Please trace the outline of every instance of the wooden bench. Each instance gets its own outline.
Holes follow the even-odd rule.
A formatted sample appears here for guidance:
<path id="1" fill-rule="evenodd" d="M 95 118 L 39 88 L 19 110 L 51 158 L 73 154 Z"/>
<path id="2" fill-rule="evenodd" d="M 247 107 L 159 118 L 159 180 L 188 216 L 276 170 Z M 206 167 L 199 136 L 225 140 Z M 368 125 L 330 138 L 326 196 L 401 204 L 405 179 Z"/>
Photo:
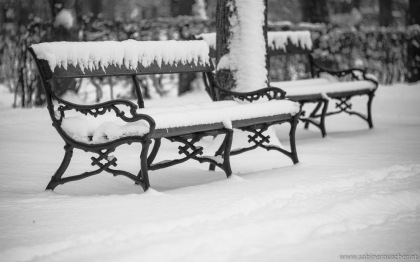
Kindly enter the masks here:
<path id="1" fill-rule="evenodd" d="M 346 113 L 350 115 L 356 115 L 368 123 L 369 128 L 373 128 L 372 112 L 371 107 L 375 92 L 378 86 L 378 82 L 374 76 L 369 74 L 365 70 L 354 68 L 343 70 L 333 70 L 327 69 L 317 64 L 312 56 L 313 48 L 310 31 L 283 31 L 281 32 L 268 32 L 268 49 L 267 53 L 269 57 L 279 56 L 300 55 L 307 56 L 308 66 L 310 69 L 311 78 L 302 80 L 275 82 L 270 82 L 270 86 L 280 88 L 286 92 L 286 98 L 298 102 L 303 106 L 308 103 L 315 103 L 316 105 L 310 114 L 305 116 L 303 111 L 301 119 L 305 124 L 305 128 L 312 124 L 320 129 L 323 137 L 327 134 L 325 126 L 325 117 L 342 113 Z M 367 111 L 366 115 L 354 110 L 351 102 L 351 98 L 357 96 L 367 96 Z M 215 57 L 215 33 L 209 33 L 197 36 L 198 39 L 202 39 L 206 41 L 212 49 L 210 53 L 212 57 Z M 337 102 L 334 110 L 328 111 L 329 102 L 333 100 Z"/>
<path id="2" fill-rule="evenodd" d="M 146 190 L 150 187 L 148 170 L 155 170 L 178 164 L 190 159 L 211 164 L 212 168 L 216 166 L 222 169 L 229 178 L 231 174 L 230 155 L 237 154 L 259 147 L 263 147 L 269 150 L 276 150 L 291 158 L 294 164 L 298 162 L 295 141 L 295 131 L 301 109 L 298 103 L 284 99 L 284 92 L 276 88 L 264 88 L 256 92 L 237 94 L 217 87 L 214 80 L 213 67 L 208 55 L 209 51 L 208 45 L 203 41 L 177 41 L 141 42 L 129 40 L 121 42 L 66 42 L 44 43 L 32 45 L 29 50 L 35 61 L 46 92 L 48 110 L 54 127 L 65 143 L 65 154 L 61 164 L 45 189 L 53 190 L 56 186 L 72 181 L 83 179 L 105 171 L 115 176 L 120 175 L 130 178 Z M 227 92 L 237 99 L 251 101 L 265 97 L 269 101 L 262 103 L 240 103 L 236 101 L 218 101 L 197 105 L 190 105 L 171 107 L 145 108 L 141 90 L 136 79 L 136 75 L 146 75 L 176 73 L 183 72 L 202 72 L 213 93 Z M 137 104 L 125 99 L 117 99 L 98 104 L 88 105 L 77 104 L 64 100 L 55 94 L 53 84 L 56 80 L 70 78 L 101 77 L 126 76 L 131 78 L 137 99 Z M 142 147 L 140 154 L 140 170 L 137 175 L 117 168 L 117 158 L 111 154 L 122 144 L 140 143 Z M 290 151 L 265 145 L 270 139 L 261 133 L 270 125 L 290 123 Z M 96 170 L 77 175 L 63 177 L 73 155 L 73 149 L 78 149 L 95 154 L 91 159 Z M 182 158 L 153 163 L 158 153 L 162 137 L 181 144 L 178 148 Z M 203 156 L 203 148 L 195 145 L 202 137 L 217 135 L 225 135 L 223 143 L 215 156 Z M 252 146 L 231 153 L 233 127 L 251 132 L 249 139 Z M 148 147 L 154 142 L 150 154 Z"/>

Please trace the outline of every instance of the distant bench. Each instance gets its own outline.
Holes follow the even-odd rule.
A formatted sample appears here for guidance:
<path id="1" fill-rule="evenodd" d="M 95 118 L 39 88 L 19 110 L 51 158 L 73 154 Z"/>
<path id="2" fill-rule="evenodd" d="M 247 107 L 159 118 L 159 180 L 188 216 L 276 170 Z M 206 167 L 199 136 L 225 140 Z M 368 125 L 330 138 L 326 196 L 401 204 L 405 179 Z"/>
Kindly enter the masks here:
<path id="1" fill-rule="evenodd" d="M 295 141 L 295 132 L 301 107 L 298 103 L 284 100 L 284 92 L 277 88 L 265 88 L 251 93 L 237 93 L 222 89 L 216 86 L 212 72 L 214 68 L 208 56 L 209 50 L 208 45 L 203 41 L 178 41 L 140 42 L 129 40 L 121 42 L 62 42 L 44 43 L 32 45 L 29 50 L 36 62 L 46 93 L 48 109 L 53 125 L 65 143 L 65 154 L 61 164 L 45 189 L 53 190 L 58 185 L 92 176 L 105 171 L 115 176 L 120 175 L 130 178 L 146 190 L 150 187 L 148 170 L 155 170 L 181 163 L 189 159 L 210 163 L 212 170 L 216 166 L 222 169 L 228 177 L 231 175 L 230 156 L 260 147 L 270 150 L 276 150 L 288 156 L 294 163 L 298 162 Z M 137 75 L 146 75 L 176 73 L 183 72 L 203 72 L 207 84 L 218 97 L 219 92 L 227 93 L 237 100 L 253 102 L 264 97 L 268 101 L 255 103 L 239 103 L 235 101 L 218 101 L 195 105 L 188 105 L 169 107 L 145 108 L 142 93 L 136 78 Z M 126 76 L 132 78 L 134 90 L 137 97 L 137 105 L 129 100 L 117 99 L 98 104 L 88 105 L 75 104 L 58 97 L 54 91 L 53 83 L 55 79 L 94 77 L 110 77 L 113 76 Z M 142 144 L 139 163 L 141 169 L 137 175 L 116 168 L 118 159 L 112 155 L 119 145 L 137 143 Z M 93 153 L 97 157 L 91 157 L 92 163 L 98 169 L 77 175 L 63 177 L 72 157 L 74 148 Z M 290 151 L 267 144 L 270 140 L 263 133 L 270 125 L 290 123 Z M 153 163 L 158 153 L 162 138 L 182 144 L 178 148 L 182 158 Z M 202 147 L 195 145 L 202 137 L 215 135 L 225 135 L 224 140 L 215 156 L 204 156 Z M 232 136 L 234 127 L 250 132 L 249 138 L 250 146 L 231 152 Z M 150 154 L 148 147 L 154 142 Z"/>
<path id="2" fill-rule="evenodd" d="M 364 70 L 355 68 L 344 70 L 330 70 L 316 64 L 312 56 L 313 49 L 310 31 L 284 31 L 280 32 L 268 32 L 268 57 L 294 55 L 303 55 L 307 56 L 312 78 L 292 81 L 270 82 L 270 86 L 280 88 L 286 92 L 286 98 L 301 103 L 302 106 L 308 103 L 317 103 L 311 114 L 304 116 L 302 115 L 301 120 L 305 122 L 305 129 L 311 123 L 320 129 L 322 136 L 326 136 L 325 120 L 326 116 L 334 115 L 342 112 L 360 117 L 368 123 L 369 128 L 373 127 L 372 113 L 371 106 L 378 84 L 375 76 L 369 74 Z M 350 100 L 355 96 L 367 96 L 367 111 L 366 115 L 354 110 Z M 216 47 L 216 37 L 215 33 L 199 34 L 196 38 L 205 40 L 211 48 L 210 54 L 213 59 L 216 55 L 215 49 Z M 328 111 L 328 105 L 331 100 L 336 100 L 336 106 L 334 111 Z"/>

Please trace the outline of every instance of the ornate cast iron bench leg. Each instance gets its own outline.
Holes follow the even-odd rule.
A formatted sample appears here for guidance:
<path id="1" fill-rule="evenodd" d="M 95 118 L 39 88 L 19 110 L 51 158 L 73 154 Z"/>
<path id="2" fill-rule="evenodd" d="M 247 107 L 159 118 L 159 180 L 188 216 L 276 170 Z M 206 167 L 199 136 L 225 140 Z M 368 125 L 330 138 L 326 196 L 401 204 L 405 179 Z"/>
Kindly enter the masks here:
<path id="1" fill-rule="evenodd" d="M 159 150 L 161 143 L 161 139 L 159 138 L 154 140 L 153 148 L 148 158 L 147 165 L 148 163 L 148 167 L 153 164 L 153 162 L 155 159 Z"/>
<path id="2" fill-rule="evenodd" d="M 90 152 L 98 155 L 98 157 L 91 157 L 92 162 L 91 165 L 99 167 L 96 170 L 85 172 L 81 174 L 64 177 L 62 177 L 69 165 L 73 154 L 74 147 L 68 144 L 65 145 L 65 154 L 61 164 L 47 186 L 45 190 L 54 190 L 59 185 L 69 182 L 79 180 L 96 175 L 104 171 L 116 176 L 120 175 L 125 176 L 139 184 L 146 191 L 150 186 L 147 170 L 147 155 L 149 146 L 152 141 L 147 140 L 142 143 L 142 149 L 140 157 L 141 159 L 141 170 L 137 176 L 126 171 L 110 168 L 117 166 L 117 157 L 109 155 L 115 151 L 116 147 L 112 147 L 100 149 L 96 149 Z"/>
<path id="3" fill-rule="evenodd" d="M 367 111 L 368 115 L 367 120 L 370 130 L 371 129 L 373 128 L 372 111 L 371 109 L 372 105 L 373 97 L 374 99 L 375 94 L 376 93 L 372 92 L 370 94 L 369 92 L 369 97 L 367 105 Z"/>
<path id="4" fill-rule="evenodd" d="M 215 156 L 222 156 L 225 148 L 224 144 L 226 140 L 226 136 L 224 139 L 224 140 L 217 151 L 215 152 Z M 215 166 L 214 164 L 210 164 L 209 166 L 209 170 L 211 171 L 215 171 Z"/>
<path id="5" fill-rule="evenodd" d="M 329 112 L 325 115 L 328 116 L 338 114 L 342 112 L 346 113 L 349 115 L 353 115 L 357 116 L 367 122 L 368 125 L 371 130 L 373 128 L 372 113 L 371 107 L 372 105 L 373 99 L 375 95 L 375 89 L 367 94 L 362 94 L 368 96 L 367 107 L 367 113 L 365 114 L 360 113 L 356 111 L 352 110 L 353 106 L 351 102 L 351 96 L 343 97 L 337 97 L 333 99 L 337 100 L 336 105 L 337 110 L 332 112 Z"/>
<path id="6" fill-rule="evenodd" d="M 325 124 L 325 120 L 327 113 L 328 109 L 329 101 L 328 99 L 322 99 L 324 100 L 320 101 L 312 112 L 309 117 L 312 118 L 319 118 L 319 123 L 315 122 L 314 120 L 308 119 L 303 119 L 301 120 L 305 122 L 304 128 L 308 130 L 309 124 L 312 124 L 319 128 L 323 138 L 327 135 Z M 320 114 L 317 114 L 321 107 L 322 105 L 322 110 Z"/>
<path id="7" fill-rule="evenodd" d="M 313 110 L 309 116 L 309 117 L 313 117 L 316 116 L 316 115 L 318 111 L 321 107 L 322 106 L 322 102 L 318 102 L 316 106 Z M 306 121 L 305 120 L 304 129 L 308 129 L 309 125 L 312 122 Z"/>
<path id="8" fill-rule="evenodd" d="M 50 181 L 46 188 L 46 190 L 54 190 L 56 186 L 57 186 L 63 183 L 61 183 L 61 179 L 64 173 L 68 167 L 70 163 L 73 153 L 73 148 L 71 145 L 67 144 L 64 146 L 65 152 L 65 154 L 61 164 Z"/>
<path id="9" fill-rule="evenodd" d="M 299 161 L 296 148 L 296 141 L 295 137 L 297 125 L 299 121 L 299 118 L 300 114 L 296 114 L 298 115 L 295 115 L 290 123 L 291 126 L 289 134 L 290 144 L 290 150 L 291 148 L 290 157 L 295 165 L 296 164 L 299 162 Z"/>
<path id="10" fill-rule="evenodd" d="M 223 142 L 215 153 L 215 156 L 223 156 L 224 161 L 223 165 L 225 173 L 229 178 L 232 173 L 230 162 L 230 153 L 233 137 L 233 130 L 229 129 L 228 128 L 226 132 L 227 132 Z M 209 170 L 211 171 L 215 171 L 215 165 L 211 163 L 209 166 Z"/>
<path id="11" fill-rule="evenodd" d="M 275 150 L 280 152 L 291 158 L 292 162 L 295 164 L 299 162 L 296 147 L 296 142 L 295 137 L 297 125 L 299 121 L 300 113 L 291 119 L 287 121 L 278 123 L 276 122 L 259 125 L 240 128 L 243 131 L 247 131 L 253 134 L 248 136 L 249 139 L 248 142 L 253 145 L 245 148 L 237 149 L 233 151 L 229 151 L 229 157 L 226 150 L 231 148 L 232 139 L 227 141 L 225 136 L 225 141 L 221 145 L 217 151 L 214 156 L 223 155 L 226 162 L 230 160 L 230 155 L 237 155 L 254 149 L 258 147 L 268 150 Z M 277 124 L 281 124 L 283 123 L 290 123 L 289 141 L 290 139 L 290 151 L 288 151 L 279 147 L 270 145 L 265 145 L 264 143 L 270 143 L 270 137 L 263 134 L 271 125 Z M 214 164 L 209 164 L 209 170 L 213 171 L 216 169 Z M 230 162 L 229 164 L 229 170 L 230 168 Z"/>
<path id="12" fill-rule="evenodd" d="M 328 108 L 329 100 L 327 99 L 326 98 L 323 102 L 324 104 L 320 118 L 320 127 L 322 135 L 322 137 L 325 137 L 327 135 L 326 130 L 325 124 L 325 120 Z"/>
<path id="13" fill-rule="evenodd" d="M 140 184 L 145 192 L 150 186 L 150 184 L 148 174 L 148 153 L 149 147 L 151 143 L 151 140 L 147 140 L 142 143 L 142 148 L 140 156 L 141 168 L 137 177 L 138 177 L 139 181 L 136 181 L 136 184 Z M 155 151 L 156 145 L 156 143 L 152 151 L 151 155 L 154 154 L 153 158 L 150 158 L 152 162 L 157 153 L 158 149 L 160 145 L 160 139 L 159 142 L 156 150 Z"/>

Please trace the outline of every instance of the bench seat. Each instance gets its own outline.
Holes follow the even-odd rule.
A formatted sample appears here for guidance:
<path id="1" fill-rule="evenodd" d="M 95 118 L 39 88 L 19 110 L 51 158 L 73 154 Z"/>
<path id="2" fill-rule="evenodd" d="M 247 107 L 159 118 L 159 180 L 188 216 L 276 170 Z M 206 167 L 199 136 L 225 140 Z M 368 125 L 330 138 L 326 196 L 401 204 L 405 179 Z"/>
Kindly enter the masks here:
<path id="1" fill-rule="evenodd" d="M 318 79 L 300 80 L 295 81 L 275 82 L 271 82 L 270 85 L 274 87 L 280 88 L 287 92 L 286 97 L 293 99 L 293 97 L 302 97 L 306 95 L 311 96 L 319 94 L 320 95 L 326 95 L 328 96 L 340 93 L 340 94 L 348 92 L 349 93 L 363 91 L 363 90 L 370 91 L 376 89 L 376 85 L 372 81 L 363 80 L 348 82 L 340 82 L 323 78 Z"/>
<path id="2" fill-rule="evenodd" d="M 310 31 L 283 31 L 279 32 L 267 32 L 267 39 L 268 43 L 267 57 L 279 56 L 302 55 L 306 56 L 309 64 L 311 79 L 307 79 L 294 81 L 270 82 L 270 86 L 283 89 L 286 93 L 286 97 L 297 102 L 301 103 L 302 107 L 307 103 L 315 103 L 317 104 L 311 113 L 306 115 L 304 110 L 301 119 L 305 124 L 305 128 L 312 124 L 320 129 L 322 136 L 326 136 L 325 120 L 326 116 L 344 113 L 357 116 L 368 123 L 369 128 L 373 128 L 372 113 L 371 106 L 378 84 L 377 78 L 369 74 L 364 70 L 356 68 L 341 70 L 332 70 L 321 66 L 316 63 L 312 55 L 313 51 L 313 45 Z M 368 97 L 366 115 L 352 109 L 351 97 L 363 95 Z M 202 39 L 208 43 L 211 49 L 210 54 L 214 59 L 216 56 L 216 33 L 207 33 L 196 36 L 198 39 Z M 336 105 L 335 110 L 328 110 L 328 104 L 334 102 Z"/>
<path id="3" fill-rule="evenodd" d="M 248 125 L 250 120 L 255 124 L 259 124 L 257 120 L 269 117 L 278 118 L 283 115 L 288 117 L 296 115 L 300 109 L 299 103 L 294 102 L 287 100 L 272 100 L 262 103 L 241 103 L 234 101 L 220 101 L 205 103 L 197 105 L 193 104 L 187 105 L 138 109 L 138 113 L 149 115 L 155 120 L 156 126 L 151 137 L 156 138 L 167 136 L 168 132 L 173 135 L 181 135 L 186 133 L 190 133 L 192 128 L 196 132 L 201 132 L 211 130 L 218 126 L 221 128 L 233 128 L 240 127 L 241 120 L 246 120 Z M 67 135 L 76 141 L 85 143 L 94 144 L 110 142 L 123 137 L 136 136 L 143 136 L 149 133 L 149 126 L 147 122 L 143 120 L 130 123 L 126 123 L 114 115 L 108 115 L 100 117 L 95 117 L 76 113 L 69 115 L 63 119 L 62 128 Z M 179 131 L 174 134 L 174 129 Z"/>

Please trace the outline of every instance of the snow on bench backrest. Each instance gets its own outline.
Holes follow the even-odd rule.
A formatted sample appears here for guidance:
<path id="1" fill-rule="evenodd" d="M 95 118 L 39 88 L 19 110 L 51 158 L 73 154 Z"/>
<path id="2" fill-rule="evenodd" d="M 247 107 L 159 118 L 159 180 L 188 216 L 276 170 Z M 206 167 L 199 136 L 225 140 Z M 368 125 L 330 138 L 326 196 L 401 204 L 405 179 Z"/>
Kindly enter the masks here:
<path id="1" fill-rule="evenodd" d="M 268 53 L 270 56 L 274 55 L 297 54 L 303 54 L 312 52 L 312 42 L 311 35 L 309 31 L 282 31 L 280 32 L 268 32 Z M 196 36 L 197 38 L 206 41 L 210 48 L 210 56 L 215 58 L 216 54 L 216 33 L 204 33 Z"/>
<path id="2" fill-rule="evenodd" d="M 274 55 L 297 54 L 303 54 L 312 52 L 312 42 L 311 35 L 309 31 L 282 31 L 278 32 L 268 32 L 268 44 L 269 48 L 268 53 L 270 56 Z"/>
<path id="3" fill-rule="evenodd" d="M 165 73 L 212 71 L 213 67 L 209 59 L 209 47 L 205 41 L 143 41 L 128 40 L 120 42 L 115 41 L 93 42 L 55 42 L 35 44 L 31 46 L 32 50 L 39 62 L 47 79 L 56 78 L 101 76 L 108 75 L 123 75 Z"/>

